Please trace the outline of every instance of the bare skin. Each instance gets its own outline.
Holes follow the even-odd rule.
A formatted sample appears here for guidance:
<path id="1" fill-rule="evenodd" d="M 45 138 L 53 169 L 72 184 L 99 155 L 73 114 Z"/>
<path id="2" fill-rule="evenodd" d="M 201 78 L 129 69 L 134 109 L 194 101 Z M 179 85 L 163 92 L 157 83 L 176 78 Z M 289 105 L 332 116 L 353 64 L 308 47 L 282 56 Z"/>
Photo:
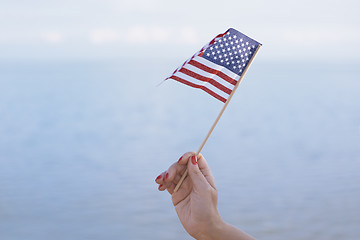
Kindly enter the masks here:
<path id="1" fill-rule="evenodd" d="M 223 221 L 218 211 L 217 206 L 218 193 L 215 184 L 215 180 L 205 159 L 201 154 L 195 156 L 196 152 L 187 152 L 178 161 L 170 166 L 168 170 L 160 174 L 155 180 L 159 187 L 160 192 L 166 190 L 172 195 L 172 201 L 178 216 L 185 230 L 194 238 L 200 240 L 225 239 L 230 240 L 234 239 L 239 240 L 253 240 L 253 238 L 241 230 Z M 175 188 L 186 168 L 188 168 L 188 174 L 178 191 L 174 193 Z"/>

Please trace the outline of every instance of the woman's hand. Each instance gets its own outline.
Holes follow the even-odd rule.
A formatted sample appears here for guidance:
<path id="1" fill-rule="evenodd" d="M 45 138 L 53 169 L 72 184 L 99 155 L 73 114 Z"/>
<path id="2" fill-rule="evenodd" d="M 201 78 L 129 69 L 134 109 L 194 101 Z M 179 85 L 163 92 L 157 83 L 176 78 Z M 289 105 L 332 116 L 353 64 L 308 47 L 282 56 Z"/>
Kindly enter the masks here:
<path id="1" fill-rule="evenodd" d="M 208 228 L 217 224 L 221 219 L 217 209 L 217 191 L 214 179 L 204 157 L 200 154 L 196 157 L 194 152 L 188 152 L 181 157 L 178 162 L 173 164 L 167 171 L 162 173 L 155 181 L 160 185 L 158 189 L 162 191 L 166 189 L 172 196 L 172 200 L 180 220 L 187 232 L 193 237 L 197 238 L 204 234 L 209 232 Z M 174 193 L 174 189 L 186 169 L 188 167 L 188 175 L 176 193 Z"/>
<path id="2" fill-rule="evenodd" d="M 167 190 L 172 196 L 172 201 L 181 222 L 187 232 L 193 237 L 197 239 L 254 239 L 240 230 L 222 221 L 222 220 L 217 208 L 217 190 L 215 184 L 214 178 L 204 157 L 200 153 L 197 157 L 195 152 L 187 152 L 177 162 L 171 165 L 169 169 L 158 176 L 155 181 L 159 184 L 159 191 Z M 184 180 L 178 191 L 174 193 L 175 187 L 186 170 L 188 168 L 188 175 Z"/>

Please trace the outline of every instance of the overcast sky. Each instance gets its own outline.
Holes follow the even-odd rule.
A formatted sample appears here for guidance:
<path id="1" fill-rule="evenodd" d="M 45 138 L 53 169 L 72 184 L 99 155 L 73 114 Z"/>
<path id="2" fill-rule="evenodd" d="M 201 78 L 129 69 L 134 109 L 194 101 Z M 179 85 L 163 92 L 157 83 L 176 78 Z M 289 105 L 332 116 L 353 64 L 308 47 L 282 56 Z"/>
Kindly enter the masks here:
<path id="1" fill-rule="evenodd" d="M 216 35 L 232 27 L 263 43 L 261 58 L 268 60 L 305 60 L 309 58 L 324 61 L 358 61 L 360 52 L 360 2 L 356 0 L 344 0 L 340 1 L 328 0 L 275 0 L 271 1 L 261 0 L 242 1 L 238 0 L 206 1 L 186 0 L 182 1 L 160 0 L 60 0 L 32 0 L 5 0 L 0 3 L 0 59 L 93 59 L 131 57 L 170 57 L 182 55 L 188 57 Z"/>

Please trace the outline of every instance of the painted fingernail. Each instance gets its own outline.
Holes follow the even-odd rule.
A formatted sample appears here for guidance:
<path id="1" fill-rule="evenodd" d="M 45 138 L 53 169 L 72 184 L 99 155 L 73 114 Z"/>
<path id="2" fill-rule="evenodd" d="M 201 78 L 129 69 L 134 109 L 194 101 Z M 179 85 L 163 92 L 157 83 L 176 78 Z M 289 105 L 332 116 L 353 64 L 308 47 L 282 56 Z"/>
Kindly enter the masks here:
<path id="1" fill-rule="evenodd" d="M 196 165 L 197 163 L 197 159 L 195 155 L 191 157 L 191 161 L 193 165 Z"/>
<path id="2" fill-rule="evenodd" d="M 165 180 L 168 178 L 169 174 L 167 172 L 164 177 L 164 181 Z"/>
<path id="3" fill-rule="evenodd" d="M 158 188 L 159 191 L 160 189 L 160 188 L 164 185 L 160 184 Z"/>
<path id="4" fill-rule="evenodd" d="M 178 161 L 178 163 L 182 160 L 182 156 L 181 156 Z"/>
<path id="5" fill-rule="evenodd" d="M 162 177 L 162 175 L 159 175 L 155 180 L 155 181 L 161 179 Z"/>

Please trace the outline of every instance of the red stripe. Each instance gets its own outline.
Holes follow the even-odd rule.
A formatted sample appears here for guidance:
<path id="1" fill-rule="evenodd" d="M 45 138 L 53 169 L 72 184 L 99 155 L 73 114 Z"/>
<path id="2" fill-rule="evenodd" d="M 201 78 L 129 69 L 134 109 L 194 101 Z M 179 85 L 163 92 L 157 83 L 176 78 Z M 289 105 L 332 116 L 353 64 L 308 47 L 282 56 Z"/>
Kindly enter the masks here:
<path id="1" fill-rule="evenodd" d="M 220 77 L 231 84 L 235 86 L 237 82 L 237 81 L 223 73 L 222 71 L 213 69 L 201 63 L 194 60 L 192 60 L 188 62 L 190 64 L 205 71 L 209 73 L 214 74 Z"/>
<path id="2" fill-rule="evenodd" d="M 207 82 L 211 84 L 220 90 L 230 95 L 232 90 L 224 86 L 215 80 L 211 78 L 205 77 L 190 70 L 183 68 L 178 71 L 192 77 L 201 81 Z"/>
<path id="3" fill-rule="evenodd" d="M 169 78 L 171 78 L 182 83 L 195 88 L 201 89 L 217 99 L 225 103 L 226 101 L 226 99 L 221 96 L 210 90 L 204 86 L 202 85 L 198 85 L 183 79 L 176 76 L 172 76 Z"/>

